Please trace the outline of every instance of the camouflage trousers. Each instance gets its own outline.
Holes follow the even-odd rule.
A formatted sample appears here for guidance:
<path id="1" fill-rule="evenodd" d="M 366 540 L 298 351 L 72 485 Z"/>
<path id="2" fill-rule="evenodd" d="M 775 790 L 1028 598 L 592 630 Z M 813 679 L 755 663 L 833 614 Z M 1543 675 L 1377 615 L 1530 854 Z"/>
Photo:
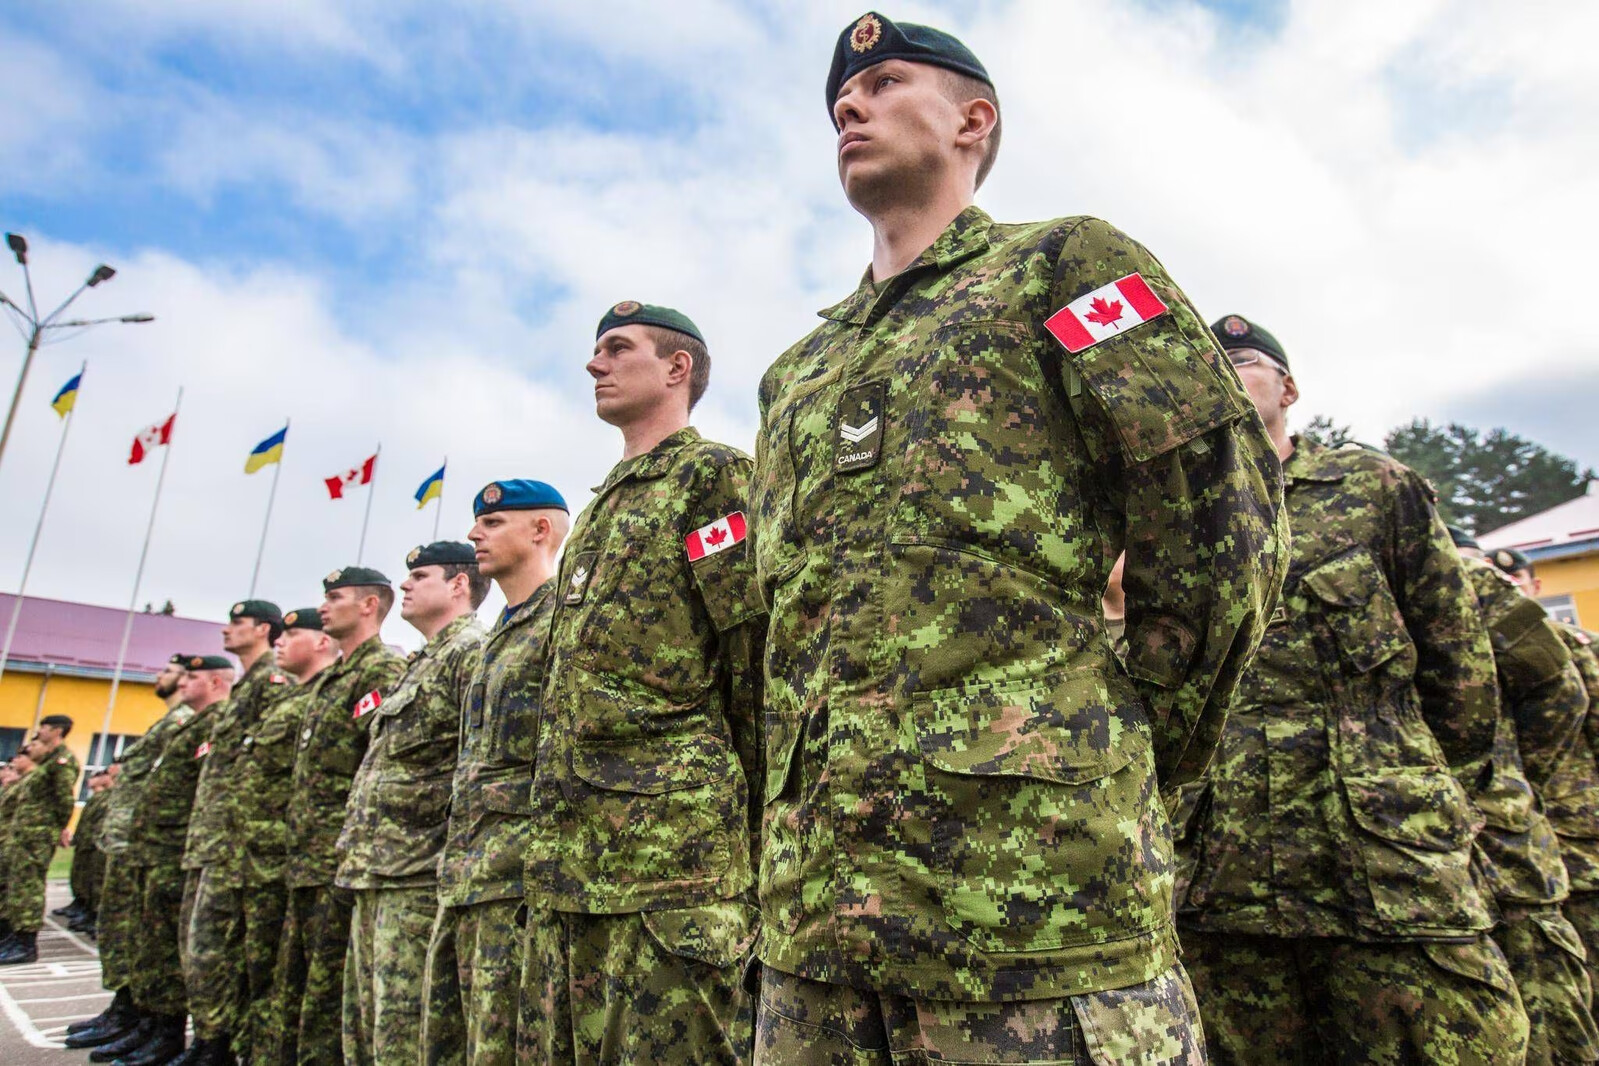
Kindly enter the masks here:
<path id="1" fill-rule="evenodd" d="M 1592 987 L 1599 992 L 1599 891 L 1572 892 L 1561 908 L 1565 916 L 1579 934 L 1586 951 L 1586 965 Z"/>
<path id="2" fill-rule="evenodd" d="M 69 883 L 73 898 L 81 901 L 90 913 L 97 911 L 105 870 L 105 855 L 99 848 L 85 842 L 75 848 L 69 874 Z"/>
<path id="3" fill-rule="evenodd" d="M 968 1064 L 1013 1063 L 1071 1066 L 1137 1064 L 1204 1064 L 1204 1046 L 1193 991 L 1180 964 L 1151 982 L 1123 989 L 1068 997 L 1002 1003 L 923 1000 L 823 983 L 766 968 L 762 968 L 754 1058 L 755 1066 L 919 1066 L 944 1062 Z"/>
<path id="4" fill-rule="evenodd" d="M 108 855 L 105 880 L 97 921 L 97 944 L 101 965 L 103 987 L 114 991 L 130 987 L 137 957 L 141 926 L 144 883 L 147 867 L 126 855 Z"/>
<path id="5" fill-rule="evenodd" d="M 56 839 L 45 831 L 30 830 L 26 832 L 16 830 L 0 850 L 0 915 L 9 921 L 14 930 L 22 932 L 36 932 L 42 927 L 45 907 L 45 892 L 48 869 L 55 852 Z"/>
<path id="6" fill-rule="evenodd" d="M 1562 914 L 1559 906 L 1513 907 L 1508 905 L 1501 908 L 1501 921 L 1491 934 L 1506 957 L 1529 1020 L 1528 1066 L 1558 1066 L 1599 1061 L 1599 1030 L 1591 1013 L 1592 987 L 1585 963 L 1586 953 L 1577 932 Z"/>
<path id="7" fill-rule="evenodd" d="M 352 1066 L 417 1066 L 421 1054 L 422 1018 L 427 954 L 438 906 L 436 885 L 390 889 L 356 890 L 344 976 L 343 1017 L 344 1062 Z"/>
<path id="8" fill-rule="evenodd" d="M 274 974 L 278 958 L 287 902 L 287 889 L 282 881 L 258 881 L 247 877 L 243 892 L 243 913 L 242 956 L 245 987 L 242 1017 L 232 1046 L 242 1066 L 271 1066 L 276 1045 L 276 1035 L 281 1025 L 280 1004 L 275 992 Z"/>
<path id="9" fill-rule="evenodd" d="M 427 1066 L 511 1066 L 516 1062 L 518 1000 L 523 968 L 523 932 L 517 918 L 522 902 L 519 897 L 457 907 L 438 907 L 428 947 L 422 1042 Z"/>
<path id="10" fill-rule="evenodd" d="M 344 988 L 344 964 L 348 946 L 352 899 L 350 890 L 324 885 L 289 889 L 275 976 L 278 1014 L 270 1036 L 269 1061 L 285 1066 L 321 1066 L 342 1061 L 342 1004 Z"/>
<path id="11" fill-rule="evenodd" d="M 151 863 L 145 870 L 139 932 L 131 977 L 131 994 L 136 1005 L 148 1012 L 181 1016 L 187 1012 L 187 997 L 183 974 L 180 915 L 185 894 L 185 876 L 178 856 L 174 855 Z"/>
<path id="12" fill-rule="evenodd" d="M 245 996 L 243 943 L 244 923 L 243 918 L 244 896 L 239 877 L 212 865 L 188 872 L 185 897 L 186 924 L 184 970 L 195 1037 L 208 1040 L 238 1034 Z"/>
<path id="13" fill-rule="evenodd" d="M 753 1039 L 753 1001 L 740 979 L 756 930 L 756 912 L 749 903 L 728 901 L 697 908 L 615 915 L 589 915 L 538 910 L 529 915 L 518 1033 L 519 1062 L 552 1066 L 639 1066 L 665 1064 L 736 1066 L 750 1062 Z"/>
<path id="14" fill-rule="evenodd" d="M 1473 942 L 1365 943 L 1337 938 L 1290 938 L 1183 930 L 1182 940 L 1214 1063 L 1283 1066 L 1426 1063 L 1447 1066 L 1515 1066 L 1523 1062 L 1527 1045 L 1528 1022 L 1503 954 L 1486 935 Z"/>

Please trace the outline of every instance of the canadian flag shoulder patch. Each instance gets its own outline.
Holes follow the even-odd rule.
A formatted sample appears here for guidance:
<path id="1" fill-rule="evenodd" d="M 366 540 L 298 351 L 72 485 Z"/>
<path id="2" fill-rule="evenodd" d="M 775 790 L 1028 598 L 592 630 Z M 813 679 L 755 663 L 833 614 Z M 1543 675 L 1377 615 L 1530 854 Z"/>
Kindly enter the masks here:
<path id="1" fill-rule="evenodd" d="M 745 540 L 747 530 L 744 512 L 734 512 L 702 527 L 689 534 L 685 541 L 689 561 L 695 561 L 731 548 Z"/>
<path id="2" fill-rule="evenodd" d="M 353 718 L 359 718 L 377 709 L 383 700 L 379 690 L 372 690 L 356 702 L 353 709 Z"/>
<path id="3" fill-rule="evenodd" d="M 197 759 L 206 757 L 212 751 L 212 746 L 209 741 L 205 741 L 198 746 L 193 757 Z"/>
<path id="4" fill-rule="evenodd" d="M 1166 313 L 1170 310 L 1140 274 L 1133 273 L 1081 296 L 1056 312 L 1045 323 L 1046 329 L 1071 353 L 1076 354 Z"/>

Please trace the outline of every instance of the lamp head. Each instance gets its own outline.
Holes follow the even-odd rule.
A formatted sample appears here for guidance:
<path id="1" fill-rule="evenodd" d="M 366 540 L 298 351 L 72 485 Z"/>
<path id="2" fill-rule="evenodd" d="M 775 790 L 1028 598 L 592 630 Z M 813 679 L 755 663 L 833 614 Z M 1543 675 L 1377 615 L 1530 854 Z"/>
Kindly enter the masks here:
<path id="1" fill-rule="evenodd" d="M 88 287 L 93 287 L 114 277 L 116 273 L 114 269 L 105 264 L 100 264 L 94 269 L 87 282 Z"/>
<path id="2" fill-rule="evenodd" d="M 28 247 L 27 242 L 22 235 L 14 233 L 6 233 L 6 243 L 15 256 L 19 264 L 26 264 Z"/>

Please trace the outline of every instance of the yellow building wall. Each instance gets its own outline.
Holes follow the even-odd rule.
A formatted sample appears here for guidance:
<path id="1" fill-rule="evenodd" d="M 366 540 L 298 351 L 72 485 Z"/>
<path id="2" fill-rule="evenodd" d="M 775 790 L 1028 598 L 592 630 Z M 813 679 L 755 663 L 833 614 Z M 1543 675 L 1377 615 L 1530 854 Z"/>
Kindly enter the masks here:
<path id="1" fill-rule="evenodd" d="M 0 682 L 0 727 L 31 729 L 40 716 L 65 713 L 75 724 L 65 743 L 84 766 L 90 762 L 90 741 L 101 731 L 111 687 L 108 679 L 73 677 L 7 670 Z M 125 680 L 120 684 L 109 733 L 141 735 L 165 712 L 165 704 L 155 697 L 151 683 Z"/>
<path id="2" fill-rule="evenodd" d="M 1536 562 L 1536 573 L 1541 582 L 1540 596 L 1572 595 L 1577 613 L 1579 624 L 1590 630 L 1599 629 L 1599 552 L 1587 555 Z"/>

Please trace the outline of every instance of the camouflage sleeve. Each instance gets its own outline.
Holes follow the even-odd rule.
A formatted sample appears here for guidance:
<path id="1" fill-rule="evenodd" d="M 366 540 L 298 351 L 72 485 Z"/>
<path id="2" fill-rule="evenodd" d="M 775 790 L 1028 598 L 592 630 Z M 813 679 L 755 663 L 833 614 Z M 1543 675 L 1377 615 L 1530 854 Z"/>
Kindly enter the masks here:
<path id="1" fill-rule="evenodd" d="M 1062 360 L 1062 379 L 1088 448 L 1105 471 L 1109 506 L 1124 515 L 1127 667 L 1150 708 L 1161 787 L 1177 785 L 1202 774 L 1219 742 L 1229 701 L 1260 640 L 1281 588 L 1289 545 L 1283 512 L 1281 465 L 1258 416 L 1207 327 L 1161 265 L 1141 245 L 1099 220 L 1077 222 L 1067 237 L 1057 266 L 1052 306 L 1057 308 L 1136 272 L 1168 308 L 1166 313 Z"/>
<path id="2" fill-rule="evenodd" d="M 1491 611 L 1490 634 L 1504 708 L 1514 721 L 1523 770 L 1536 791 L 1541 795 L 1549 779 L 1581 733 L 1588 703 L 1582 680 L 1563 641 L 1542 607 L 1496 575 L 1492 575 L 1502 591 L 1495 592 L 1496 608 Z"/>
<path id="3" fill-rule="evenodd" d="M 451 664 L 450 689 L 459 722 L 470 692 L 474 676 L 483 659 L 483 648 L 482 641 L 458 648 L 457 660 Z"/>
<path id="4" fill-rule="evenodd" d="M 1388 541 L 1384 548 L 1393 591 L 1417 656 L 1414 682 L 1420 698 L 1422 714 L 1455 774 L 1468 791 L 1474 791 L 1490 755 L 1499 711 L 1497 682 L 1491 644 L 1460 558 L 1432 501 L 1432 493 L 1419 476 L 1398 466 L 1390 499 Z"/>
<path id="5" fill-rule="evenodd" d="M 75 758 L 68 756 L 65 763 L 53 758 L 49 768 L 51 773 L 50 781 L 49 807 L 57 829 L 64 829 L 70 821 L 75 805 L 75 795 L 79 774 L 79 767 Z"/>

